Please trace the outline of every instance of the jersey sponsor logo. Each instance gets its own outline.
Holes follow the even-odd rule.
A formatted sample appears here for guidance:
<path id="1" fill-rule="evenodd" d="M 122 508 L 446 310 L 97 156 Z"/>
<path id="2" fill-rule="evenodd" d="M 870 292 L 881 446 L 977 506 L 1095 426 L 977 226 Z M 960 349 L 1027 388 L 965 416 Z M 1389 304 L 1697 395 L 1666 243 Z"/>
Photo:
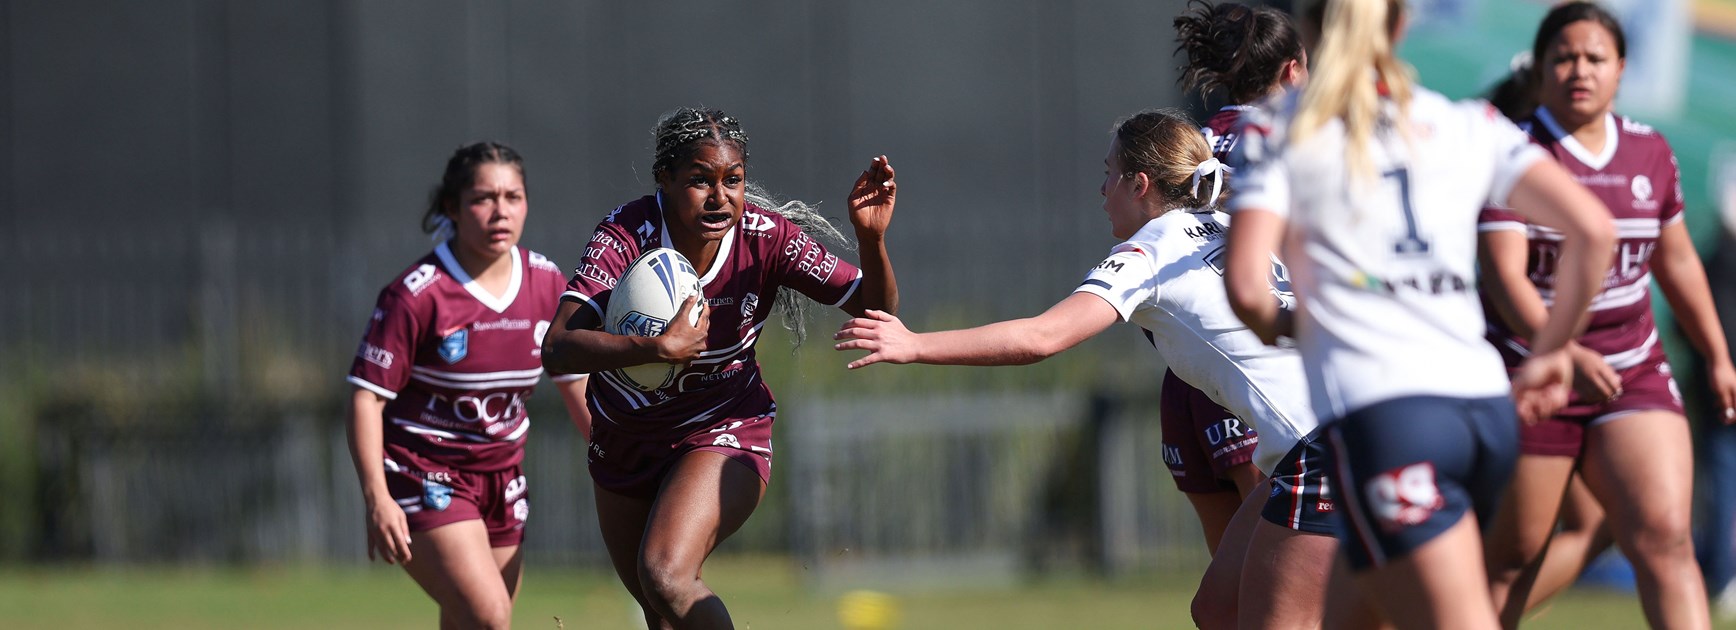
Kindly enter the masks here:
<path id="1" fill-rule="evenodd" d="M 725 446 L 738 449 L 743 449 L 738 440 L 734 435 L 728 433 L 724 433 L 717 436 L 713 441 L 713 445 L 718 446 Z"/>
<path id="2" fill-rule="evenodd" d="M 617 253 L 626 253 L 627 249 L 626 245 L 609 234 L 602 232 L 598 232 L 593 237 L 591 244 L 587 248 L 587 258 L 595 258 L 592 254 L 592 250 L 596 250 L 596 255 L 600 256 L 602 252 L 602 248 L 606 247 L 613 250 Z"/>
<path id="3" fill-rule="evenodd" d="M 1169 444 L 1162 444 L 1162 455 L 1164 463 L 1172 469 L 1178 469 L 1184 466 L 1180 448 Z"/>
<path id="4" fill-rule="evenodd" d="M 1183 228 L 1183 233 L 1189 237 L 1197 240 L 1211 238 L 1220 238 L 1224 231 L 1222 226 L 1214 222 L 1205 222 L 1196 227 Z"/>
<path id="5" fill-rule="evenodd" d="M 489 322 L 476 322 L 470 328 L 475 331 L 494 331 L 498 330 L 507 331 L 528 330 L 532 328 L 533 324 L 531 320 L 527 319 L 501 319 Z"/>
<path id="6" fill-rule="evenodd" d="M 1395 294 L 1402 290 L 1406 290 L 1437 295 L 1468 292 L 1475 289 L 1475 285 L 1464 278 L 1448 271 L 1441 271 L 1401 278 L 1383 278 L 1358 270 L 1349 280 L 1352 287 L 1378 293 Z"/>
<path id="7" fill-rule="evenodd" d="M 614 222 L 619 214 L 621 213 L 625 206 L 619 206 L 609 212 L 605 219 L 605 222 Z"/>
<path id="8" fill-rule="evenodd" d="M 512 501 L 520 498 L 525 494 L 527 487 L 527 481 L 525 476 L 521 475 L 509 481 L 504 490 L 503 498 L 507 501 Z"/>
<path id="9" fill-rule="evenodd" d="M 1365 490 L 1372 513 L 1384 530 L 1392 532 L 1421 524 L 1444 506 L 1445 502 L 1436 484 L 1434 466 L 1429 462 L 1421 462 L 1375 475 L 1365 483 Z"/>
<path id="10" fill-rule="evenodd" d="M 522 522 L 527 521 L 529 511 L 528 500 L 521 498 L 514 502 L 512 509 L 515 520 Z"/>
<path id="11" fill-rule="evenodd" d="M 763 233 L 775 227 L 775 222 L 767 216 L 754 212 L 744 212 L 741 223 L 744 230 L 751 232 Z"/>
<path id="12" fill-rule="evenodd" d="M 431 510 L 442 511 L 448 508 L 451 502 L 452 489 L 445 485 L 429 480 L 424 480 L 423 504 Z"/>
<path id="13" fill-rule="evenodd" d="M 468 353 L 468 329 L 460 328 L 441 339 L 437 350 L 440 357 L 448 364 L 453 364 L 465 358 Z"/>
<path id="14" fill-rule="evenodd" d="M 385 313 L 383 309 L 377 308 L 373 310 L 372 321 L 381 321 L 385 318 Z"/>
<path id="15" fill-rule="evenodd" d="M 1257 435 L 1254 428 L 1242 422 L 1239 418 L 1229 417 L 1222 420 L 1204 430 L 1205 436 L 1210 444 L 1215 447 L 1221 444 L 1225 439 L 1238 438 Z"/>
<path id="16" fill-rule="evenodd" d="M 1332 513 L 1335 509 L 1335 503 L 1330 499 L 1323 498 L 1317 500 L 1315 503 L 1315 511 L 1321 513 Z"/>
<path id="17" fill-rule="evenodd" d="M 395 359 L 395 354 L 383 348 L 364 342 L 358 354 L 362 359 L 383 369 L 390 369 Z"/>
<path id="18" fill-rule="evenodd" d="M 422 264 L 404 278 L 403 282 L 407 289 L 414 295 L 418 295 L 436 280 L 439 274 L 434 264 Z"/>
<path id="19" fill-rule="evenodd" d="M 651 238 L 655 233 L 656 229 L 650 220 L 646 220 L 635 232 L 640 238 L 642 243 L 646 243 L 650 242 Z"/>
<path id="20" fill-rule="evenodd" d="M 605 459 L 605 451 L 600 445 L 593 441 L 588 449 L 587 462 L 588 464 L 592 461 Z"/>
<path id="21" fill-rule="evenodd" d="M 751 322 L 758 306 L 759 298 L 756 293 L 750 292 L 743 297 L 740 310 L 741 318 L 744 323 Z"/>
<path id="22" fill-rule="evenodd" d="M 538 321 L 533 331 L 534 346 L 538 346 L 532 350 L 532 355 L 540 355 L 540 346 L 542 345 L 551 324 L 549 321 Z"/>
<path id="23" fill-rule="evenodd" d="M 600 266 L 595 264 L 587 263 L 579 268 L 575 273 L 577 276 L 611 289 L 615 288 L 618 279 L 605 270 Z"/>
<path id="24" fill-rule="evenodd" d="M 546 257 L 536 252 L 530 252 L 529 255 L 530 264 L 534 267 L 538 267 L 547 270 L 559 272 L 560 268 Z"/>
<path id="25" fill-rule="evenodd" d="M 1124 263 L 1110 259 L 1105 259 L 1093 268 L 1099 270 L 1108 271 L 1112 273 L 1120 273 L 1125 267 Z"/>

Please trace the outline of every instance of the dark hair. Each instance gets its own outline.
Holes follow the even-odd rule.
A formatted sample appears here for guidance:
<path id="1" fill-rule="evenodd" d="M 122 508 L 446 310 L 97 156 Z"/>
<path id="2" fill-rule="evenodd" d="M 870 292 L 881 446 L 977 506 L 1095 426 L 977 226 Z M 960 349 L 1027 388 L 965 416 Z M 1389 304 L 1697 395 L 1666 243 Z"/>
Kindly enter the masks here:
<path id="1" fill-rule="evenodd" d="M 1123 176 L 1139 173 L 1147 174 L 1166 203 L 1191 208 L 1201 208 L 1208 205 L 1213 183 L 1205 180 L 1197 191 L 1191 191 L 1194 173 L 1199 164 L 1212 158 L 1211 151 L 1196 123 L 1179 109 L 1167 108 L 1141 111 L 1117 121 L 1112 130 L 1116 141 L 1116 158 L 1124 170 Z M 1226 197 L 1220 194 L 1219 203 Z M 1213 176 L 1223 177 L 1221 172 Z"/>
<path id="2" fill-rule="evenodd" d="M 719 110 L 684 107 L 661 116 L 653 131 L 655 149 L 652 170 L 654 177 L 659 177 L 674 164 L 691 156 L 702 141 L 733 144 L 745 161 L 748 157 L 747 144 L 748 138 L 742 130 L 738 121 Z"/>
<path id="3" fill-rule="evenodd" d="M 440 184 L 434 188 L 421 222 L 422 230 L 427 233 L 434 233 L 439 227 L 439 217 L 443 216 L 447 207 L 456 204 L 461 193 L 474 184 L 478 168 L 485 164 L 505 164 L 515 168 L 522 179 L 526 176 L 522 158 L 515 150 L 503 144 L 485 141 L 459 147 L 448 160 Z"/>
<path id="4" fill-rule="evenodd" d="M 1186 51 L 1187 63 L 1182 67 L 1179 82 L 1185 89 L 1196 89 L 1204 96 L 1220 89 L 1225 90 L 1232 101 L 1243 104 L 1257 100 L 1272 90 L 1285 63 L 1302 60 L 1304 52 L 1296 29 L 1286 14 L 1267 7 L 1250 7 L 1234 3 L 1211 4 L 1205 0 L 1190 0 L 1189 9 L 1174 20 L 1179 52 Z"/>
<path id="5" fill-rule="evenodd" d="M 1594 21 L 1606 29 L 1615 40 L 1618 55 L 1621 59 L 1626 59 L 1626 42 L 1624 32 L 1618 20 L 1606 10 L 1592 2 L 1576 1 L 1558 5 L 1548 12 L 1540 24 L 1533 43 L 1533 72 L 1540 72 L 1545 65 L 1546 50 L 1567 26 L 1580 21 Z"/>
<path id="6" fill-rule="evenodd" d="M 1513 61 L 1511 71 L 1485 92 L 1484 97 L 1509 120 L 1518 121 L 1528 117 L 1539 106 L 1533 71 L 1533 64 L 1527 53 L 1522 52 Z"/>

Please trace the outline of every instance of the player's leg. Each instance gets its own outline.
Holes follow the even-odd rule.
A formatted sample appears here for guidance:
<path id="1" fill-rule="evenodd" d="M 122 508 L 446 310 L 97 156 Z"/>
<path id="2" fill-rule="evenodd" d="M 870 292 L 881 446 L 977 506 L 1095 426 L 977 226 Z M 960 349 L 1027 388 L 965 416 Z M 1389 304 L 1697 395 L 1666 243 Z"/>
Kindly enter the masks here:
<path id="1" fill-rule="evenodd" d="M 1605 512 L 1577 473 L 1571 480 L 1561 512 L 1560 526 L 1549 545 L 1526 606 L 1529 611 L 1572 585 L 1589 564 L 1613 544 L 1613 538 L 1607 526 Z"/>
<path id="2" fill-rule="evenodd" d="M 1590 426 L 1583 472 L 1587 485 L 1607 509 L 1610 527 L 1616 542 L 1633 565 L 1644 611 L 1651 626 L 1663 628 L 1707 628 L 1710 624 L 1707 598 L 1694 554 L 1690 530 L 1693 472 L 1689 429 L 1683 416 L 1667 411 L 1638 412 Z"/>
<path id="3" fill-rule="evenodd" d="M 1336 538 L 1329 535 L 1303 532 L 1280 526 L 1263 519 L 1257 523 L 1242 572 L 1239 628 L 1317 628 L 1322 623 L 1329 572 L 1337 546 Z"/>
<path id="4" fill-rule="evenodd" d="M 1247 496 L 1224 530 L 1222 538 L 1225 542 L 1212 557 L 1190 606 L 1190 614 L 1197 627 L 1206 630 L 1237 627 L 1240 607 L 1238 601 L 1241 577 L 1248 550 L 1248 542 L 1252 539 L 1255 526 L 1260 519 L 1260 511 L 1268 494 L 1266 481 L 1262 481 Z"/>
<path id="5" fill-rule="evenodd" d="M 1356 583 L 1355 576 L 1348 563 L 1346 553 L 1337 553 L 1331 565 L 1331 573 L 1326 589 L 1324 622 L 1321 627 L 1334 630 L 1377 630 L 1390 627 L 1364 593 Z"/>
<path id="6" fill-rule="evenodd" d="M 505 584 L 489 543 L 488 534 L 482 520 L 470 518 L 412 534 L 411 546 L 412 560 L 404 565 L 406 571 L 440 607 L 441 628 L 507 628 L 511 625 L 512 597 Z"/>
<path id="7" fill-rule="evenodd" d="M 644 594 L 639 578 L 638 559 L 653 500 L 617 493 L 594 484 L 596 505 L 601 533 L 613 567 L 619 579 L 640 607 L 650 630 L 672 628 L 653 608 Z"/>
<path id="8" fill-rule="evenodd" d="M 501 547 L 492 547 L 492 554 L 504 586 L 507 590 L 509 601 L 515 603 L 517 592 L 522 582 L 523 558 L 520 546 L 516 545 Z"/>
<path id="9" fill-rule="evenodd" d="M 1404 556 L 1391 559 L 1385 564 L 1360 572 L 1356 577 L 1357 586 L 1398 629 L 1433 628 L 1492 629 L 1499 627 L 1494 608 L 1487 596 L 1481 550 L 1481 539 L 1474 514 L 1466 513 L 1453 526 Z"/>
<path id="10" fill-rule="evenodd" d="M 696 450 L 683 455 L 666 477 L 650 515 L 638 561 L 638 575 L 647 600 L 659 614 L 681 628 L 732 628 L 726 607 L 700 578 L 701 564 L 718 544 L 736 531 L 747 520 L 763 496 L 765 485 L 755 468 L 712 450 Z"/>
<path id="11" fill-rule="evenodd" d="M 1517 627 L 1536 583 L 1560 513 L 1565 487 L 1573 473 L 1575 462 L 1573 457 L 1526 454 L 1519 457 L 1512 480 L 1495 513 L 1484 552 L 1491 598 L 1501 615 L 1502 626 L 1511 629 Z"/>
<path id="12" fill-rule="evenodd" d="M 1323 620 L 1329 568 L 1337 548 L 1336 532 L 1338 511 L 1328 487 L 1327 471 L 1332 458 L 1318 430 L 1300 438 L 1273 469 L 1272 487 L 1250 541 L 1240 581 L 1240 628 L 1317 628 Z"/>
<path id="13" fill-rule="evenodd" d="M 1226 531 L 1231 521 L 1243 503 L 1243 499 L 1235 490 L 1222 490 L 1213 492 L 1183 492 L 1192 506 L 1200 522 L 1209 553 L 1215 556 L 1221 545 Z"/>

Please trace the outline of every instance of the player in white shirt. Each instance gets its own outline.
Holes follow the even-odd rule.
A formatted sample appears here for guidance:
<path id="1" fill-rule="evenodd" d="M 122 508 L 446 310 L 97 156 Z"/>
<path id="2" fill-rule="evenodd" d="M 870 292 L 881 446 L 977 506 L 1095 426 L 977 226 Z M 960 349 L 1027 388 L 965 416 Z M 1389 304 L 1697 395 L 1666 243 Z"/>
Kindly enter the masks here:
<path id="1" fill-rule="evenodd" d="M 1294 323 L 1316 414 L 1325 424 L 1334 458 L 1333 486 L 1347 525 L 1340 546 L 1362 600 L 1399 627 L 1497 628 L 1484 574 L 1476 516 L 1488 517 L 1511 472 L 1518 447 L 1513 392 L 1526 418 L 1541 417 L 1563 404 L 1573 369 L 1561 348 L 1571 339 L 1609 258 L 1613 229 L 1594 199 L 1486 103 L 1457 104 L 1412 84 L 1409 70 L 1393 54 L 1403 9 L 1401 0 L 1335 0 L 1327 6 L 1311 84 L 1270 121 L 1250 120 L 1244 131 L 1251 165 L 1239 175 L 1225 284 L 1233 307 L 1255 332 L 1272 343 L 1280 330 L 1279 311 L 1262 288 L 1271 256 L 1282 242 L 1299 302 Z M 1536 353 L 1509 383 L 1501 359 L 1487 342 L 1474 280 L 1477 212 L 1490 201 L 1506 201 L 1565 234 L 1562 269 L 1556 310 L 1537 338 Z M 1345 582 L 1335 581 L 1326 626 L 1351 627 L 1376 624 Z"/>
<path id="2" fill-rule="evenodd" d="M 1214 208 L 1224 189 L 1224 168 L 1212 155 L 1198 126 L 1177 110 L 1141 111 L 1117 125 L 1106 161 L 1107 170 L 1101 190 L 1114 237 L 1127 239 L 1089 273 L 1072 294 L 1037 317 L 1000 322 L 966 330 L 913 334 L 896 317 L 876 311 L 845 323 L 836 337 L 838 350 L 866 350 L 870 354 L 848 364 L 853 369 L 881 362 L 965 365 L 1010 365 L 1034 363 L 1071 347 L 1121 321 L 1137 323 L 1178 376 L 1257 429 L 1260 439 L 1253 461 L 1272 478 L 1269 492 L 1264 485 L 1248 495 L 1240 513 L 1259 516 L 1236 553 L 1216 553 L 1214 563 L 1235 562 L 1231 575 L 1241 574 L 1240 591 L 1262 606 L 1244 611 L 1242 621 L 1289 627 L 1319 625 L 1325 570 L 1334 548 L 1331 499 L 1324 495 L 1324 447 L 1316 442 L 1316 421 L 1310 410 L 1299 356 L 1292 350 L 1267 347 L 1231 312 L 1224 292 L 1221 264 L 1228 217 Z M 1269 261 L 1266 299 L 1276 307 L 1287 298 L 1281 266 Z M 1234 617 L 1196 620 L 1206 625 L 1237 624 Z M 1241 571 L 1243 559 L 1261 564 L 1260 571 Z"/>

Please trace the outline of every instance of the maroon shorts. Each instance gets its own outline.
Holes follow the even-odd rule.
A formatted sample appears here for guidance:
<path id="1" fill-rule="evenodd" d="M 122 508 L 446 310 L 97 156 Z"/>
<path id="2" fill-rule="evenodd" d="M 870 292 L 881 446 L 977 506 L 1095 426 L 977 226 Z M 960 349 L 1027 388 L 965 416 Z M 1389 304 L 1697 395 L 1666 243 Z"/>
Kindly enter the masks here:
<path id="1" fill-rule="evenodd" d="M 483 520 L 492 548 L 520 545 L 529 508 L 526 480 L 519 465 L 495 471 L 462 471 L 427 460 L 403 447 L 387 444 L 385 463 L 388 491 L 406 513 L 409 531 L 414 532 L 427 531 L 447 524 L 468 520 Z"/>
<path id="2" fill-rule="evenodd" d="M 1598 404 L 1571 404 L 1556 415 L 1531 426 L 1521 426 L 1520 449 L 1523 455 L 1574 457 L 1581 455 L 1586 427 L 1636 413 L 1648 411 L 1667 411 L 1680 415 L 1684 414 L 1680 393 L 1671 375 L 1670 366 L 1661 355 L 1621 372 L 1622 392 L 1616 399 Z"/>
<path id="3" fill-rule="evenodd" d="M 638 498 L 655 497 L 665 476 L 684 455 L 696 451 L 712 451 L 752 468 L 764 483 L 770 482 L 772 451 L 772 429 L 776 414 L 776 405 L 767 389 L 760 387 L 753 390 L 730 411 L 719 413 L 719 420 L 684 434 L 673 435 L 665 434 L 637 435 L 605 420 L 595 421 L 587 459 L 591 476 L 597 485 L 612 492 Z"/>
<path id="4" fill-rule="evenodd" d="M 1258 440 L 1255 429 L 1213 401 L 1201 391 L 1183 381 L 1171 371 L 1166 370 L 1160 393 L 1161 438 L 1163 443 L 1163 457 L 1179 490 L 1189 493 L 1207 493 L 1238 490 L 1226 473 L 1229 469 L 1252 461 Z"/>

